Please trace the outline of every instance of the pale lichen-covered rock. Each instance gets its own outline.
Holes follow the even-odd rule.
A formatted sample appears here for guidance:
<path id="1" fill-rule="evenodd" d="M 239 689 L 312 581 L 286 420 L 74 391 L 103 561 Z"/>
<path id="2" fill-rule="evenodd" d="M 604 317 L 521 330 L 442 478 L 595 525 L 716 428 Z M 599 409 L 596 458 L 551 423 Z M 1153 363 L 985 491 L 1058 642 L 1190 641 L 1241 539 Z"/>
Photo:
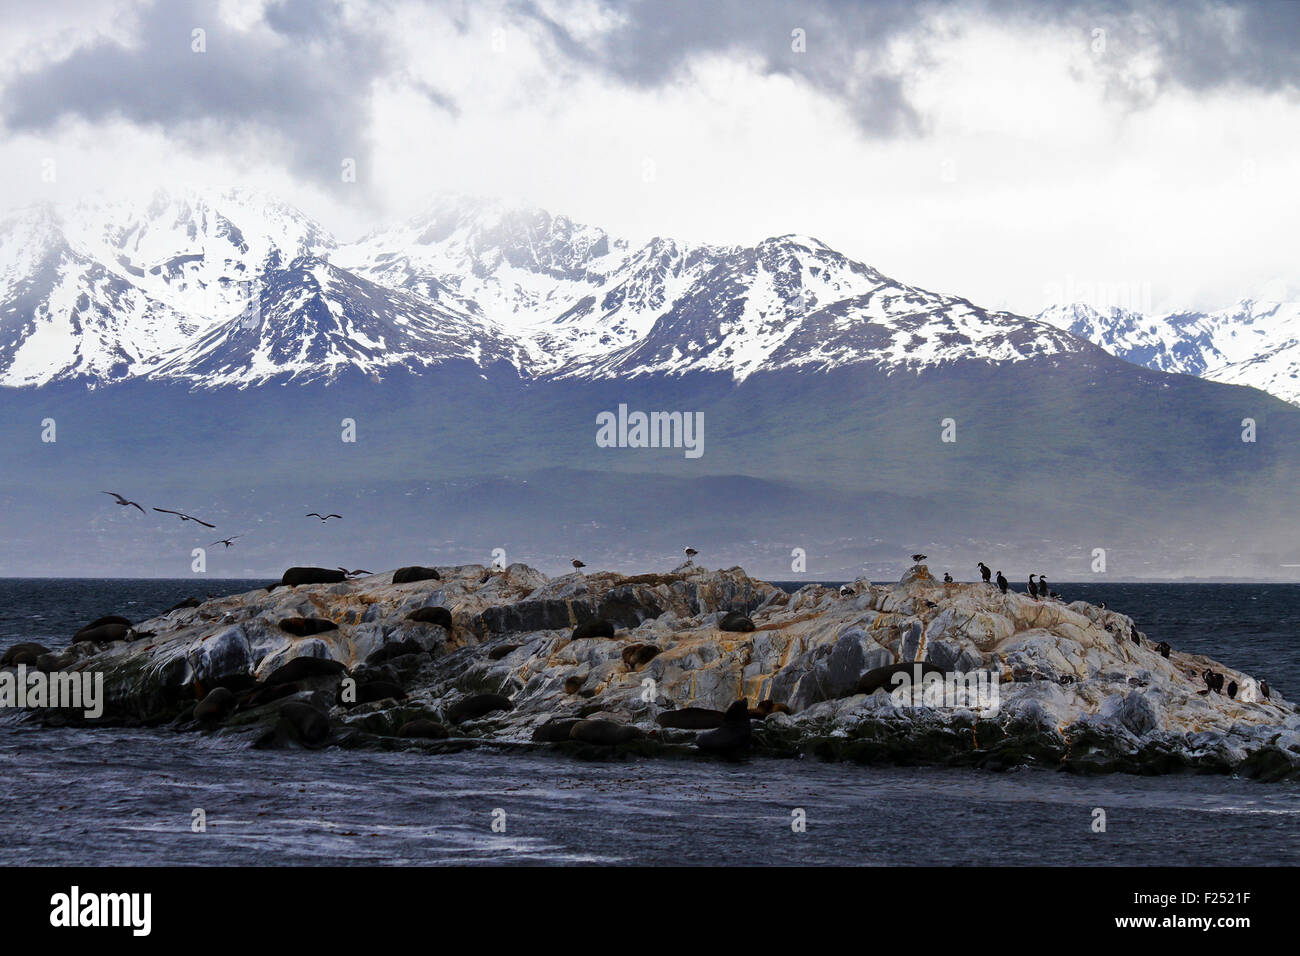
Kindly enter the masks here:
<path id="1" fill-rule="evenodd" d="M 168 613 L 138 626 L 153 636 L 130 643 L 64 649 L 76 667 L 104 671 L 110 721 L 185 720 L 200 684 L 253 685 L 298 658 L 338 663 L 295 684 L 290 699 L 328 710 L 338 743 L 350 746 L 397 746 L 396 729 L 413 720 L 436 722 L 472 695 L 505 695 L 513 707 L 461 722 L 447 740 L 400 738 L 403 747 L 534 746 L 533 731 L 551 721 L 588 719 L 626 724 L 638 732 L 604 735 L 641 754 L 690 745 L 694 731 L 660 731 L 654 719 L 666 709 L 694 707 L 723 711 L 739 697 L 788 707 L 754 723 L 755 750 L 861 761 L 941 762 L 998 768 L 1034 764 L 1086 771 L 1234 770 L 1272 779 L 1300 768 L 1300 717 L 1278 691 L 1264 701 L 1254 677 L 1176 647 L 1166 659 L 1147 641 L 1132 642 L 1133 618 L 1088 604 L 1036 599 L 983 584 L 943 584 L 918 565 L 894 588 L 853 581 L 850 594 L 812 584 L 790 594 L 734 568 L 712 572 L 689 564 L 666 573 L 625 576 L 597 570 L 551 578 L 516 563 L 501 571 L 480 566 L 438 567 L 439 579 L 392 585 L 391 572 L 337 583 L 251 591 Z M 900 700 L 884 689 L 858 694 L 859 679 L 869 670 L 921 662 L 950 674 L 996 678 L 997 702 Z M 275 701 L 232 716 L 218 732 L 242 732 L 277 714 Z M 285 633 L 278 623 L 292 616 L 335 622 L 338 629 L 302 638 Z M 1236 700 L 1206 690 L 1200 674 L 1210 668 L 1242 688 Z M 616 636 L 571 639 L 576 625 L 599 619 L 612 623 Z M 344 676 L 358 686 L 377 681 L 367 703 L 347 703 L 340 690 Z M 717 624 L 731 611 L 750 617 L 751 632 L 722 631 Z M 446 608 L 453 626 L 409 619 L 420 608 Z M 658 648 L 648 661 L 625 662 L 623 651 L 635 643 Z"/>

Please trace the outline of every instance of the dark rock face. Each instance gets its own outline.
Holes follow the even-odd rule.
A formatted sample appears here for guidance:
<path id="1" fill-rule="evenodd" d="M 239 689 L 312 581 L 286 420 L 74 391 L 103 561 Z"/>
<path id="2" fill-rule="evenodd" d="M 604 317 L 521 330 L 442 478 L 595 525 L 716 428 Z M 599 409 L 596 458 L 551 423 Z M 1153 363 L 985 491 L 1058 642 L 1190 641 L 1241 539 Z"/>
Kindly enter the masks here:
<path id="1" fill-rule="evenodd" d="M 329 584 L 343 582 L 347 577 L 341 570 L 315 567 L 291 567 L 285 571 L 280 582 L 281 586 L 295 586 L 311 584 Z"/>
<path id="2" fill-rule="evenodd" d="M 570 717 L 568 718 L 553 718 L 536 727 L 531 738 L 535 742 L 556 742 L 570 739 L 570 733 L 573 726 L 581 721 L 581 718 Z"/>
<path id="3" fill-rule="evenodd" d="M 566 628 L 570 626 L 570 601 L 545 599 L 541 600 L 528 600 L 487 608 L 478 617 L 482 625 L 489 633 L 502 634 Z M 590 617 L 590 607 L 572 601 L 575 614 L 581 617 L 580 608 Z"/>
<path id="4" fill-rule="evenodd" d="M 383 663 L 402 656 L 424 654 L 424 648 L 416 640 L 408 639 L 401 641 L 388 643 L 379 648 L 366 657 L 365 664 L 371 666 Z"/>
<path id="5" fill-rule="evenodd" d="M 342 688 L 339 694 L 339 702 L 349 706 L 375 702 L 388 699 L 399 700 L 404 700 L 407 696 L 404 690 L 396 683 L 384 680 L 374 680 L 363 683 L 359 683 L 356 689 L 356 700 L 350 704 L 342 699 Z"/>
<path id="6" fill-rule="evenodd" d="M 439 573 L 436 569 L 430 567 L 416 566 L 409 566 L 397 569 L 393 574 L 392 583 L 396 585 L 415 583 L 428 580 L 441 580 Z"/>
<path id="7" fill-rule="evenodd" d="M 609 589 L 601 598 L 595 609 L 595 616 L 626 629 L 634 629 L 646 620 L 657 618 L 663 613 L 663 608 L 645 590 L 629 585 L 623 585 Z"/>
<path id="8" fill-rule="evenodd" d="M 189 597 L 168 608 L 165 613 L 170 613 L 178 610 L 199 607 L 201 603 L 196 597 Z"/>
<path id="9" fill-rule="evenodd" d="M 523 646 L 522 644 L 508 643 L 493 648 L 488 654 L 488 659 L 494 661 L 498 661 L 509 655 L 509 654 Z"/>
<path id="10" fill-rule="evenodd" d="M 862 675 L 857 685 L 857 693 L 870 694 L 883 688 L 888 691 L 894 689 L 894 675 L 906 674 L 911 678 L 919 671 L 922 677 L 931 674 L 943 675 L 949 672 L 936 665 L 925 662 L 906 662 L 873 669 Z"/>
<path id="11" fill-rule="evenodd" d="M 294 617 L 281 620 L 278 625 L 281 630 L 299 637 L 309 636 L 338 629 L 338 623 L 320 618 L 310 618 Z"/>

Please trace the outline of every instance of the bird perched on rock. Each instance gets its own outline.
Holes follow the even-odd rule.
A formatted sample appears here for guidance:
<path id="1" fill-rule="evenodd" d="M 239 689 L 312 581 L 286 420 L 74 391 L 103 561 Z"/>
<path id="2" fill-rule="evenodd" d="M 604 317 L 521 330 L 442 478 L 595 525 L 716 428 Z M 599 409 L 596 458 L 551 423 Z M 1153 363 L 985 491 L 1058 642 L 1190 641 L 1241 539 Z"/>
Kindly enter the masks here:
<path id="1" fill-rule="evenodd" d="M 575 558 L 576 559 L 572 559 L 572 565 L 575 570 L 585 567 L 585 563 L 581 561 Z"/>
<path id="2" fill-rule="evenodd" d="M 911 555 L 911 558 L 915 564 L 918 564 L 926 559 L 927 555 L 918 553 Z"/>
<path id="3" fill-rule="evenodd" d="M 1032 598 L 1038 599 L 1039 594 L 1038 587 L 1034 582 L 1035 575 L 1030 573 L 1028 583 L 1028 592 Z"/>
<path id="4" fill-rule="evenodd" d="M 949 584 L 953 583 L 953 578 L 949 572 L 945 571 L 944 577 L 943 579 L 945 584 Z"/>
<path id="5" fill-rule="evenodd" d="M 1001 593 L 1006 594 L 1008 590 L 1008 580 L 1004 577 L 1003 573 L 999 570 L 996 575 L 996 581 Z"/>
<path id="6" fill-rule="evenodd" d="M 984 583 L 988 583 L 990 581 L 991 571 L 982 561 L 977 565 Z"/>
<path id="7" fill-rule="evenodd" d="M 698 553 L 698 551 L 691 547 L 685 547 L 684 552 L 688 563 L 692 562 Z"/>
<path id="8" fill-rule="evenodd" d="M 1049 588 L 1045 576 L 1040 573 L 1038 576 L 1038 591 L 1040 596 L 1045 598 L 1050 597 L 1055 597 L 1056 595 L 1049 591 Z"/>
<path id="9" fill-rule="evenodd" d="M 839 590 L 839 595 L 842 597 L 854 596 L 856 591 L 847 584 L 841 586 Z"/>
<path id="10" fill-rule="evenodd" d="M 1171 647 L 1168 642 L 1162 641 L 1157 645 L 1156 650 L 1160 653 L 1162 657 L 1166 658 L 1170 657 Z"/>
<path id="11" fill-rule="evenodd" d="M 1267 680 L 1261 680 L 1259 684 L 1259 688 L 1262 695 L 1265 699 L 1269 699 L 1271 696 L 1271 692 Z"/>
<path id="12" fill-rule="evenodd" d="M 1235 699 L 1239 687 L 1235 681 L 1230 681 L 1227 686 L 1227 694 L 1230 699 Z"/>
<path id="13" fill-rule="evenodd" d="M 110 495 L 116 498 L 116 504 L 123 506 L 134 506 L 144 514 L 144 508 L 136 502 L 127 499 L 117 493 L 105 491 L 100 493 L 102 493 Z"/>
<path id="14" fill-rule="evenodd" d="M 158 512 L 172 514 L 178 516 L 183 522 L 188 521 L 194 521 L 203 526 L 214 529 L 215 525 L 181 512 L 168 509 L 154 507 L 153 510 Z"/>

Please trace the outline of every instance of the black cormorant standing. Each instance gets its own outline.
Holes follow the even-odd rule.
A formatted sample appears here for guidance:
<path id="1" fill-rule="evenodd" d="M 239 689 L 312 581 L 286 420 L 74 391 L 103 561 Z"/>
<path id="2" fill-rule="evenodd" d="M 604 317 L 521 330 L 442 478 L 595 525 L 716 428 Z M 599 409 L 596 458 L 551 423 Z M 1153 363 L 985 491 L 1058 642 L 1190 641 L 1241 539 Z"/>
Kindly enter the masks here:
<path id="1" fill-rule="evenodd" d="M 944 578 L 944 583 L 949 584 L 953 583 L 953 578 L 949 572 L 945 571 Z"/>
<path id="2" fill-rule="evenodd" d="M 984 583 L 988 583 L 990 580 L 991 570 L 982 561 L 978 563 L 978 569 L 979 569 Z"/>
<path id="3" fill-rule="evenodd" d="M 1039 594 L 1038 587 L 1035 583 L 1034 579 L 1035 575 L 1030 573 L 1028 584 L 1028 592 L 1032 598 L 1038 599 Z"/>
<path id="4" fill-rule="evenodd" d="M 996 576 L 997 585 L 1002 593 L 1006 594 L 1008 590 L 1008 581 L 999 569 Z"/>
<path id="5" fill-rule="evenodd" d="M 1267 680 L 1261 680 L 1259 684 L 1260 691 L 1263 697 L 1267 699 L 1271 697 L 1271 692 Z"/>
<path id="6" fill-rule="evenodd" d="M 1235 699 L 1237 693 L 1238 687 L 1237 683 L 1234 681 L 1230 681 L 1227 686 L 1227 694 L 1230 698 Z"/>

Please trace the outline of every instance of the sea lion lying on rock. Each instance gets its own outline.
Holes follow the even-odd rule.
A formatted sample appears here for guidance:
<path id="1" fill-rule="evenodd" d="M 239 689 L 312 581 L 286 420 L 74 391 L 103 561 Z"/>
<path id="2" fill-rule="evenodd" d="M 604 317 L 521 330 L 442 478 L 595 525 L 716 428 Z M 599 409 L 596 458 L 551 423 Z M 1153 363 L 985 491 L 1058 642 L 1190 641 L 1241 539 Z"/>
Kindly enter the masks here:
<path id="1" fill-rule="evenodd" d="M 933 673 L 941 675 L 948 673 L 946 669 L 929 662 L 907 662 L 877 668 L 867 671 L 858 681 L 856 692 L 869 695 L 882 688 L 892 691 L 897 685 L 893 682 L 896 674 L 907 674 L 910 679 L 914 679 L 918 666 L 922 677 Z"/>
<path id="2" fill-rule="evenodd" d="M 453 630 L 453 621 L 451 613 L 446 607 L 423 607 L 416 610 L 407 615 L 407 619 L 415 622 L 436 624 L 448 631 Z"/>
<path id="3" fill-rule="evenodd" d="M 266 683 L 255 688 L 245 696 L 239 705 L 239 710 L 250 710 L 294 694 L 298 692 L 300 688 L 296 683 L 284 683 L 274 684 Z"/>
<path id="4" fill-rule="evenodd" d="M 424 649 L 416 640 L 408 638 L 402 641 L 392 642 L 383 645 L 366 657 L 365 664 L 370 666 L 377 665 L 402 656 L 424 653 Z"/>
<path id="5" fill-rule="evenodd" d="M 722 712 L 713 709 L 694 707 L 687 707 L 662 713 L 655 718 L 658 725 L 665 728 L 696 730 L 716 728 L 722 726 L 726 715 Z"/>
<path id="6" fill-rule="evenodd" d="M 296 636 L 303 637 L 339 629 L 338 624 L 329 620 L 317 618 L 290 617 L 277 622 L 280 629 Z"/>
<path id="7" fill-rule="evenodd" d="M 633 726 L 609 719 L 582 719 L 573 723 L 570 728 L 570 739 L 586 743 L 608 746 L 613 746 L 645 737 L 644 732 Z"/>
<path id="8" fill-rule="evenodd" d="M 279 708 L 277 724 L 254 744 L 254 748 L 265 749 L 298 745 L 314 748 L 326 742 L 331 735 L 331 726 L 327 715 L 315 706 L 302 701 L 288 701 Z"/>
<path id="9" fill-rule="evenodd" d="M 397 732 L 397 736 L 407 738 L 444 739 L 450 736 L 448 729 L 440 723 L 429 719 L 422 718 L 410 721 L 401 725 Z"/>
<path id="10" fill-rule="evenodd" d="M 552 718 L 535 728 L 531 738 L 535 742 L 556 742 L 570 739 L 570 731 L 575 724 L 581 722 L 581 718 L 573 717 L 564 717 L 560 718 Z"/>
<path id="11" fill-rule="evenodd" d="M 774 713 L 783 713 L 787 714 L 791 713 L 790 708 L 785 704 L 776 702 L 769 698 L 759 702 L 750 712 L 751 719 L 765 719 Z"/>
<path id="12" fill-rule="evenodd" d="M 35 663 L 35 669 L 47 673 L 66 670 L 78 661 L 78 655 L 71 652 L 58 653 L 51 652 L 39 655 Z"/>
<path id="13" fill-rule="evenodd" d="M 88 641 L 100 645 L 119 640 L 129 640 L 133 632 L 130 625 L 116 622 L 111 622 L 99 625 L 87 627 L 77 632 L 73 639 L 77 642 Z"/>
<path id="14" fill-rule="evenodd" d="M 459 723 L 465 720 L 480 718 L 489 713 L 500 710 L 513 710 L 514 704 L 510 699 L 500 694 L 477 694 L 465 698 L 453 705 L 447 713 L 447 719 L 454 723 Z"/>
<path id="15" fill-rule="evenodd" d="M 335 676 L 343 673 L 346 669 L 342 663 L 333 659 L 302 656 L 294 658 L 272 671 L 265 681 L 267 685 L 292 683 L 314 677 Z"/>
<path id="16" fill-rule="evenodd" d="M 615 637 L 615 628 L 611 622 L 603 619 L 595 619 L 578 624 L 572 632 L 572 641 L 586 638 L 607 638 L 611 639 Z"/>
<path id="17" fill-rule="evenodd" d="M 291 567 L 285 571 L 280 582 L 280 586 L 295 586 L 311 584 L 327 584 L 340 583 L 346 579 L 345 573 L 341 570 L 316 567 Z"/>
<path id="18" fill-rule="evenodd" d="M 435 568 L 420 566 L 408 566 L 396 570 L 393 574 L 392 583 L 396 585 L 414 583 L 427 580 L 442 580 L 439 573 Z"/>
<path id="19" fill-rule="evenodd" d="M 194 608 L 200 606 L 201 602 L 196 597 L 188 597 L 169 608 L 164 613 L 170 613 L 182 609 Z"/>
<path id="20" fill-rule="evenodd" d="M 500 660 L 519 648 L 523 646 L 522 644 L 514 643 L 500 645 L 492 649 L 487 655 L 489 659 L 495 661 Z"/>
<path id="21" fill-rule="evenodd" d="M 725 713 L 722 727 L 699 734 L 695 741 L 696 746 L 702 751 L 716 755 L 728 756 L 748 748 L 751 741 L 751 733 L 749 711 L 747 700 L 742 698 L 732 704 Z"/>
<path id="22" fill-rule="evenodd" d="M 228 687 L 216 687 L 207 693 L 194 707 L 194 719 L 205 725 L 210 725 L 220 722 L 234 710 L 236 703 L 235 695 Z"/>
<path id="23" fill-rule="evenodd" d="M 720 630 L 732 632 L 752 632 L 756 629 L 753 621 L 747 616 L 737 612 L 730 612 L 723 617 L 717 625 Z"/>
<path id="24" fill-rule="evenodd" d="M 661 648 L 655 645 L 638 643 L 630 645 L 622 651 L 622 661 L 629 670 L 635 670 L 652 660 L 661 652 Z"/>
<path id="25" fill-rule="evenodd" d="M 51 653 L 50 649 L 38 643 L 32 642 L 26 642 L 13 645 L 0 656 L 0 666 L 16 666 L 23 664 L 30 666 L 35 665 L 41 656 Z"/>

